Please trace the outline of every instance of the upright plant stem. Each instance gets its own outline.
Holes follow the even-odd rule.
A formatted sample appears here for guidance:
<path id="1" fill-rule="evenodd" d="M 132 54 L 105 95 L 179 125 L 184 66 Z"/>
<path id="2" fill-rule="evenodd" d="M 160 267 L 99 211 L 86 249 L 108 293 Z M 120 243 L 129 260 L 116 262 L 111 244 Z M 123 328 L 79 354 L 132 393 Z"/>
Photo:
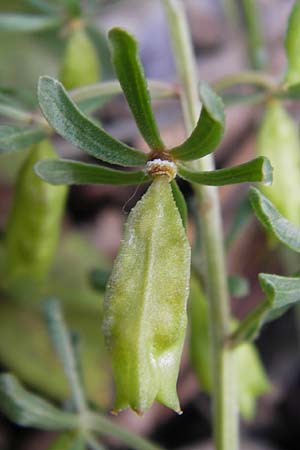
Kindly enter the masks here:
<path id="1" fill-rule="evenodd" d="M 223 238 L 223 234 L 219 200 L 217 188 L 205 186 L 194 186 L 195 192 L 199 201 L 200 207 L 203 242 L 203 247 L 205 254 L 206 278 L 206 285 L 209 301 L 209 316 L 212 356 L 213 386 L 213 413 L 214 435 L 216 450 L 238 450 L 238 419 L 233 358 L 232 350 L 226 346 L 225 339 L 230 334 L 230 312 Z M 182 103 L 186 126 L 188 134 L 195 127 L 201 107 L 198 97 L 196 67 L 189 30 L 181 0 L 163 0 L 167 16 L 178 75 L 182 84 Z M 214 168 L 214 158 L 210 155 L 193 163 L 193 168 L 200 170 L 210 170 Z"/>

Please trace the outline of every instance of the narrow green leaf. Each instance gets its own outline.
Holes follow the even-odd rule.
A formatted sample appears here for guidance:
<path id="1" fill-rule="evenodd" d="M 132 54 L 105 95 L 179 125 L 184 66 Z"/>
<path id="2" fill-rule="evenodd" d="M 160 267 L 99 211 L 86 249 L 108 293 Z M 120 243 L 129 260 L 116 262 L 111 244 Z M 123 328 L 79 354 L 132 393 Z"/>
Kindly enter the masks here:
<path id="1" fill-rule="evenodd" d="M 300 301 L 300 278 L 292 277 L 287 277 L 270 274 L 261 273 L 259 276 L 260 285 L 266 296 L 265 300 L 259 303 L 241 322 L 231 337 L 232 346 L 236 346 L 246 340 L 252 340 L 257 338 L 262 327 L 265 323 L 276 319 L 286 312 L 291 307 Z"/>
<path id="2" fill-rule="evenodd" d="M 39 79 L 38 90 L 38 96 L 41 108 L 45 117 L 55 130 L 68 141 L 95 157 L 104 161 L 124 166 L 135 166 L 144 165 L 147 160 L 147 155 L 126 145 L 112 137 L 84 115 L 83 115 L 67 93 L 61 83 L 53 78 L 44 76 Z"/>
<path id="3" fill-rule="evenodd" d="M 8 373 L 0 374 L 0 410 L 11 420 L 21 426 L 38 428 L 46 430 L 59 430 L 74 429 L 78 427 L 78 419 L 76 415 L 61 411 L 40 397 L 26 390 L 13 375 Z"/>
<path id="4" fill-rule="evenodd" d="M 151 149 L 156 150 L 163 150 L 165 147 L 160 136 L 156 121 L 152 109 L 150 96 L 148 90 L 147 83 L 143 69 L 138 53 L 138 46 L 135 38 L 121 28 L 112 28 L 109 33 L 109 37 L 112 48 L 112 60 L 116 73 L 121 85 L 140 132 Z"/>
<path id="5" fill-rule="evenodd" d="M 187 222 L 187 218 L 188 214 L 186 202 L 184 197 L 176 181 L 172 179 L 171 183 L 171 187 L 173 196 L 177 207 L 181 217 L 184 228 L 186 228 Z"/>
<path id="6" fill-rule="evenodd" d="M 30 122 L 31 117 L 33 116 L 29 113 L 20 108 L 11 105 L 6 103 L 0 103 L 0 115 L 4 116 L 5 117 L 13 119 L 17 121 L 26 122 Z"/>
<path id="7" fill-rule="evenodd" d="M 252 67 L 256 70 L 261 70 L 266 62 L 266 58 L 264 42 L 262 31 L 261 15 L 260 13 L 259 2 L 256 0 L 242 0 L 241 5 L 243 11 L 245 31 L 249 53 L 250 60 Z"/>
<path id="8" fill-rule="evenodd" d="M 18 150 L 25 149 L 29 146 L 38 142 L 45 138 L 46 134 L 42 127 L 36 126 L 14 126 L 2 125 L 0 128 L 0 154 L 6 152 Z"/>
<path id="9" fill-rule="evenodd" d="M 0 31 L 13 32 L 36 32 L 48 30 L 60 26 L 60 18 L 53 16 L 40 15 L 20 14 L 16 14 L 4 13 L 0 15 Z"/>
<path id="10" fill-rule="evenodd" d="M 256 216 L 262 224 L 267 230 L 272 232 L 279 241 L 293 250 L 300 253 L 300 229 L 283 217 L 275 207 L 258 189 L 251 187 L 249 190 L 249 196 L 251 204 Z"/>
<path id="11" fill-rule="evenodd" d="M 48 332 L 56 352 L 59 357 L 64 369 L 72 394 L 72 400 L 77 411 L 81 413 L 86 411 L 87 408 L 85 394 L 79 369 L 80 365 L 76 358 L 77 354 L 74 350 L 73 343 L 67 328 L 63 315 L 59 301 L 54 298 L 48 298 L 43 304 L 43 312 Z"/>
<path id="12" fill-rule="evenodd" d="M 68 160 L 45 160 L 37 163 L 35 167 L 35 170 L 38 176 L 51 184 L 65 184 L 69 185 L 76 184 L 128 184 L 139 184 L 150 180 L 150 177 L 143 171 L 126 172 L 112 169 L 94 164 L 88 164 L 76 161 Z"/>
<path id="13" fill-rule="evenodd" d="M 217 146 L 221 140 L 224 132 L 225 121 L 224 110 L 224 106 L 222 100 L 210 87 L 207 83 L 201 82 L 199 91 L 202 104 L 202 110 L 196 127 L 186 141 L 182 144 L 171 149 L 170 152 L 173 156 L 181 160 L 192 160 L 200 158 L 212 152 Z"/>
<path id="14" fill-rule="evenodd" d="M 275 319 L 282 315 L 289 308 L 300 301 L 300 278 L 292 277 L 287 277 L 270 274 L 261 273 L 259 276 L 259 280 L 261 287 L 265 294 L 270 305 L 270 308 L 264 318 L 264 322 L 270 321 Z"/>
<path id="15" fill-rule="evenodd" d="M 208 185 L 219 186 L 231 184 L 235 184 L 245 182 L 262 182 L 269 185 L 272 181 L 272 167 L 268 159 L 264 157 L 259 157 L 248 162 L 234 167 L 211 171 L 201 172 L 192 171 L 181 165 L 178 168 L 178 175 L 184 179 L 191 182 Z"/>
<path id="16" fill-rule="evenodd" d="M 285 81 L 290 85 L 292 85 L 300 82 L 300 66 L 299 57 L 300 35 L 300 6 L 298 1 L 295 1 L 289 18 L 287 30 L 285 38 L 285 46 L 287 61 L 287 70 L 285 76 Z"/>
<path id="17" fill-rule="evenodd" d="M 265 101 L 267 96 L 269 95 L 269 92 L 263 91 L 259 91 L 247 94 L 246 94 L 238 92 L 222 93 L 222 99 L 225 105 L 225 106 L 242 105 L 248 104 L 249 105 L 261 103 Z"/>

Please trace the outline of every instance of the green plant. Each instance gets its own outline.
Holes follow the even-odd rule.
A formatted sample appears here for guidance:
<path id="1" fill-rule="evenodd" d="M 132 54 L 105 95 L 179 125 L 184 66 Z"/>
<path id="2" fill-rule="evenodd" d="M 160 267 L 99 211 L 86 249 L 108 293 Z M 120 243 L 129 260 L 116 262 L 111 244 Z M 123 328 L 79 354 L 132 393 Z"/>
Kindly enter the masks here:
<path id="1" fill-rule="evenodd" d="M 223 95 L 226 103 L 248 101 L 268 104 L 260 133 L 258 157 L 239 166 L 214 170 L 213 152 L 222 139 L 225 119 L 223 101 L 207 83 L 198 83 L 188 27 L 180 0 L 164 0 L 180 86 L 153 82 L 149 83 L 150 91 L 160 97 L 171 96 L 180 98 L 188 137 L 182 144 L 168 149 L 160 134 L 152 109 L 148 86 L 139 57 L 137 43 L 130 34 L 119 28 L 112 29 L 109 34 L 113 63 L 119 83 L 109 82 L 77 89 L 70 95 L 59 81 L 47 76 L 40 78 L 38 92 L 40 107 L 50 126 L 69 142 L 102 162 L 120 166 L 116 167 L 59 159 L 41 160 L 35 166 L 36 173 L 43 181 L 55 185 L 90 184 L 132 184 L 151 183 L 147 191 L 130 213 L 125 228 L 124 237 L 107 286 L 104 308 L 103 329 L 112 362 L 117 391 L 115 410 L 131 407 L 140 414 L 150 407 L 155 399 L 178 412 L 180 408 L 176 390 L 176 385 L 185 330 L 190 264 L 190 250 L 186 235 L 187 209 L 175 176 L 190 182 L 200 207 L 203 264 L 199 264 L 199 256 L 192 258 L 193 279 L 198 291 L 195 296 L 192 290 L 191 344 L 194 364 L 204 388 L 212 394 L 214 405 L 214 434 L 216 450 L 236 450 L 238 446 L 238 402 L 244 417 L 249 418 L 254 414 L 256 397 L 267 390 L 268 382 L 251 341 L 257 336 L 263 324 L 276 318 L 298 301 L 299 278 L 260 274 L 259 281 L 266 298 L 239 323 L 231 317 L 229 305 L 229 284 L 226 270 L 222 226 L 217 186 L 245 182 L 272 183 L 272 168 L 265 152 L 274 130 L 279 133 L 282 144 L 288 143 L 289 171 L 295 171 L 295 181 L 298 173 L 297 141 L 294 128 L 281 104 L 282 100 L 299 98 L 299 73 L 295 58 L 294 43 L 298 40 L 297 13 L 299 4 L 295 3 L 287 33 L 286 45 L 289 64 L 285 81 L 280 82 L 263 73 L 245 73 L 222 79 L 213 86 L 219 92 L 240 84 L 251 84 L 255 88 L 251 96 Z M 45 303 L 48 329 L 67 375 L 72 394 L 72 412 L 54 410 L 53 406 L 23 389 L 11 375 L 2 375 L 0 403 L 4 413 L 21 425 L 64 431 L 54 447 L 103 448 L 94 438 L 94 433 L 114 435 L 132 447 L 141 450 L 157 447 L 125 431 L 91 410 L 83 388 L 76 351 L 76 343 L 64 326 L 58 304 L 52 300 Z M 120 85 L 140 132 L 150 149 L 146 154 L 114 138 L 93 120 L 88 117 L 74 99 L 87 102 L 120 92 Z M 265 196 L 256 188 L 250 188 L 250 200 L 255 213 L 268 230 L 280 241 L 299 252 L 299 230 L 282 217 L 265 195 L 282 205 L 282 193 L 289 185 L 284 177 L 280 179 L 283 166 L 274 150 L 268 157 L 274 160 L 276 182 L 272 188 L 264 188 Z M 19 129 L 3 128 L 2 146 L 9 151 L 18 149 Z M 2 108 L 8 115 L 25 120 L 29 115 L 6 103 Z M 252 371 L 236 393 L 236 381 L 250 362 Z M 296 199 L 287 210 L 281 209 L 290 218 L 298 218 Z M 34 116 L 38 124 L 36 132 L 45 133 L 48 129 L 41 118 Z M 39 139 L 33 131 L 30 124 L 29 133 L 32 139 Z M 43 412 L 37 417 L 36 406 Z"/>

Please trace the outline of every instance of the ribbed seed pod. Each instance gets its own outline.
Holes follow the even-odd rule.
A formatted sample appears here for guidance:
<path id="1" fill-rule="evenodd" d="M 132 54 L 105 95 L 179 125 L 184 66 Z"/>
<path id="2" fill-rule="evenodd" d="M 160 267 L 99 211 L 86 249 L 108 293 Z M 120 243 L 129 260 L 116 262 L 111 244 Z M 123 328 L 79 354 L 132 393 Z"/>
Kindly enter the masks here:
<path id="1" fill-rule="evenodd" d="M 116 390 L 115 412 L 130 407 L 140 414 L 150 407 L 155 400 L 180 413 L 180 407 L 176 389 L 177 380 L 186 327 L 186 305 L 189 288 L 190 266 L 190 248 L 178 209 L 175 204 L 168 176 L 157 176 L 143 197 L 131 211 L 125 226 L 124 237 L 108 285 L 105 299 L 103 328 L 108 348 L 111 354 Z"/>
<path id="2" fill-rule="evenodd" d="M 189 308 L 190 316 L 190 354 L 192 364 L 202 389 L 209 394 L 212 390 L 212 375 L 211 370 L 210 347 L 208 318 L 207 305 L 207 300 L 197 281 L 192 279 Z M 247 420 L 251 420 L 255 416 L 256 402 L 257 397 L 266 392 L 269 386 L 267 378 L 254 345 L 248 343 L 244 343 L 234 350 L 234 357 L 236 374 L 235 378 L 238 384 L 237 386 L 238 400 L 242 416 Z"/>
<path id="3" fill-rule="evenodd" d="M 296 225 L 300 225 L 300 147 L 299 142 L 298 129 L 295 123 L 280 103 L 276 101 L 272 101 L 268 105 L 259 130 L 257 141 L 257 154 L 265 156 L 269 158 L 274 169 L 273 186 L 267 186 L 261 185 L 260 189 L 274 204 L 285 217 Z"/>
<path id="4" fill-rule="evenodd" d="M 22 275 L 40 279 L 46 277 L 54 256 L 66 195 L 66 186 L 53 186 L 41 180 L 34 172 L 34 166 L 37 161 L 44 159 L 57 157 L 55 150 L 48 140 L 44 140 L 33 147 L 22 167 L 18 176 L 15 194 L 12 208 L 8 223 L 5 241 L 7 275 L 8 281 Z"/>
<path id="5" fill-rule="evenodd" d="M 90 38 L 85 31 L 83 27 L 79 27 L 71 31 L 68 40 L 59 77 L 61 81 L 67 89 L 71 89 L 89 84 L 96 83 L 100 78 L 100 63 L 97 52 Z"/>
<path id="6" fill-rule="evenodd" d="M 299 56 L 300 40 L 300 6 L 298 1 L 295 1 L 289 18 L 287 30 L 285 38 L 285 46 L 287 61 L 287 68 L 285 76 L 285 80 L 288 85 L 292 85 L 300 82 L 300 60 Z"/>

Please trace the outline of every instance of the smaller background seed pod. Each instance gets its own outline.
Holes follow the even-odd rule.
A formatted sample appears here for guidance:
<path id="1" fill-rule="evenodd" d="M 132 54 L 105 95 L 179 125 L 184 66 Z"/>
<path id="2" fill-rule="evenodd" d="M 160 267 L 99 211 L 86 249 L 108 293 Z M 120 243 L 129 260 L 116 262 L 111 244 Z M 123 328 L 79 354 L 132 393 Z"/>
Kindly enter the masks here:
<path id="1" fill-rule="evenodd" d="M 272 101 L 267 106 L 259 131 L 257 141 L 257 154 L 260 156 L 267 156 L 270 160 L 274 170 L 273 182 L 272 186 L 260 186 L 261 190 L 286 218 L 296 225 L 300 225 L 300 146 L 297 126 L 280 102 L 276 101 Z"/>
<path id="2" fill-rule="evenodd" d="M 89 84 L 96 83 L 100 78 L 100 71 L 101 73 L 100 63 L 97 52 L 92 41 L 81 24 L 77 25 L 79 26 L 73 28 L 68 37 L 67 43 L 59 76 L 61 81 L 67 89 L 71 89 Z"/>
<path id="3" fill-rule="evenodd" d="M 40 179 L 34 172 L 34 165 L 39 160 L 58 157 L 49 140 L 43 140 L 32 148 L 19 173 L 12 207 L 7 227 L 7 232 L 5 238 L 5 254 L 6 278 L 8 282 L 19 277 L 29 277 L 42 280 L 47 275 L 55 253 L 65 201 L 67 191 L 65 186 L 52 186 Z"/>
<path id="4" fill-rule="evenodd" d="M 196 374 L 202 389 L 209 394 L 212 390 L 212 378 L 211 369 L 209 331 L 207 305 L 207 299 L 202 291 L 198 282 L 192 278 L 189 304 L 190 332 L 190 350 L 191 362 Z M 268 390 L 269 386 L 268 380 L 258 354 L 253 344 L 246 342 L 235 349 L 234 354 L 234 358 L 236 371 L 237 389 L 239 405 L 243 418 L 250 421 L 255 415 L 257 398 Z"/>

